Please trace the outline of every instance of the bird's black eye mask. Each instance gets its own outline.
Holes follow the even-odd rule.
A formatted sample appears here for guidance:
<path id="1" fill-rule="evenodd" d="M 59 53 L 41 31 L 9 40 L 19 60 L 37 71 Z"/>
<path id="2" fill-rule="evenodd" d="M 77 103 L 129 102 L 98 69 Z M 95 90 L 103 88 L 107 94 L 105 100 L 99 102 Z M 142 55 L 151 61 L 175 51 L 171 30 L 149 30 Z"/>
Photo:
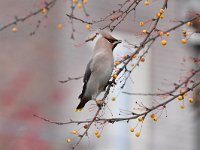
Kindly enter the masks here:
<path id="1" fill-rule="evenodd" d="M 115 39 L 110 39 L 106 38 L 110 43 L 113 43 L 119 40 Z"/>

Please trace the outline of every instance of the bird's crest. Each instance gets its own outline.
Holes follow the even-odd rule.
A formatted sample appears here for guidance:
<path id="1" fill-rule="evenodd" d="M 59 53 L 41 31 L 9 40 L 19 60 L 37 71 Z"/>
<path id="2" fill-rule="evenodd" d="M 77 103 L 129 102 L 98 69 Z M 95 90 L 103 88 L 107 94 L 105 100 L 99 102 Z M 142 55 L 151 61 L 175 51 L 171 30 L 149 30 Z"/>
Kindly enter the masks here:
<path id="1" fill-rule="evenodd" d="M 109 41 L 109 42 L 114 43 L 115 41 L 119 41 L 108 33 L 109 32 L 103 31 L 99 31 L 99 32 L 102 36 L 103 37 Z"/>

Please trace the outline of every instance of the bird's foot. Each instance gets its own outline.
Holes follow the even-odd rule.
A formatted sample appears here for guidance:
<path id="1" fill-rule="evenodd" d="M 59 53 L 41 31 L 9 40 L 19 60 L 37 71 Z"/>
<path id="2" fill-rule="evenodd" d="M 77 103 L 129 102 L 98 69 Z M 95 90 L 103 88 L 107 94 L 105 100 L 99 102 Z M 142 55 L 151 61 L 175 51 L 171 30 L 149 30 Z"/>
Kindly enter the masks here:
<path id="1" fill-rule="evenodd" d="M 110 85 L 112 87 L 117 84 L 116 83 L 115 81 L 108 81 L 108 85 Z"/>

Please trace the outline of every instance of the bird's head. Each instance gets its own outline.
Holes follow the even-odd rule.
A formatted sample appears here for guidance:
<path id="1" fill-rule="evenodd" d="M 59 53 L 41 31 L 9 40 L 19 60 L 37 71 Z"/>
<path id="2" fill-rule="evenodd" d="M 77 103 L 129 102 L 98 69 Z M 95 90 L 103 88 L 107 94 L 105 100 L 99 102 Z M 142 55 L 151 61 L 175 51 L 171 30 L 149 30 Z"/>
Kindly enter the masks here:
<path id="1" fill-rule="evenodd" d="M 122 42 L 122 41 L 117 39 L 112 36 L 107 32 L 103 31 L 98 32 L 102 35 L 102 37 L 109 41 L 112 45 L 112 50 L 114 50 L 114 49 L 118 44 Z"/>

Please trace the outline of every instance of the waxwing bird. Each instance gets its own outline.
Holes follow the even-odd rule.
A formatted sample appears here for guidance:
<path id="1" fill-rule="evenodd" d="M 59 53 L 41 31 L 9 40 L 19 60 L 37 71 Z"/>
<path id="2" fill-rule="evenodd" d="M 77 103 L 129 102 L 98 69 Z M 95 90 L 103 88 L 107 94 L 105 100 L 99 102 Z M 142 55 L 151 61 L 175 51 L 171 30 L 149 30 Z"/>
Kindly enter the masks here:
<path id="1" fill-rule="evenodd" d="M 76 109 L 77 112 L 81 111 L 85 105 L 89 100 L 96 99 L 96 98 L 101 92 L 105 90 L 111 76 L 114 66 L 113 50 L 121 41 L 113 37 L 108 33 L 104 31 L 100 31 L 101 36 L 97 41 L 93 51 L 92 57 L 87 65 L 83 80 L 84 84 L 83 87 L 82 92 L 79 97 L 80 101 L 80 102 Z"/>

